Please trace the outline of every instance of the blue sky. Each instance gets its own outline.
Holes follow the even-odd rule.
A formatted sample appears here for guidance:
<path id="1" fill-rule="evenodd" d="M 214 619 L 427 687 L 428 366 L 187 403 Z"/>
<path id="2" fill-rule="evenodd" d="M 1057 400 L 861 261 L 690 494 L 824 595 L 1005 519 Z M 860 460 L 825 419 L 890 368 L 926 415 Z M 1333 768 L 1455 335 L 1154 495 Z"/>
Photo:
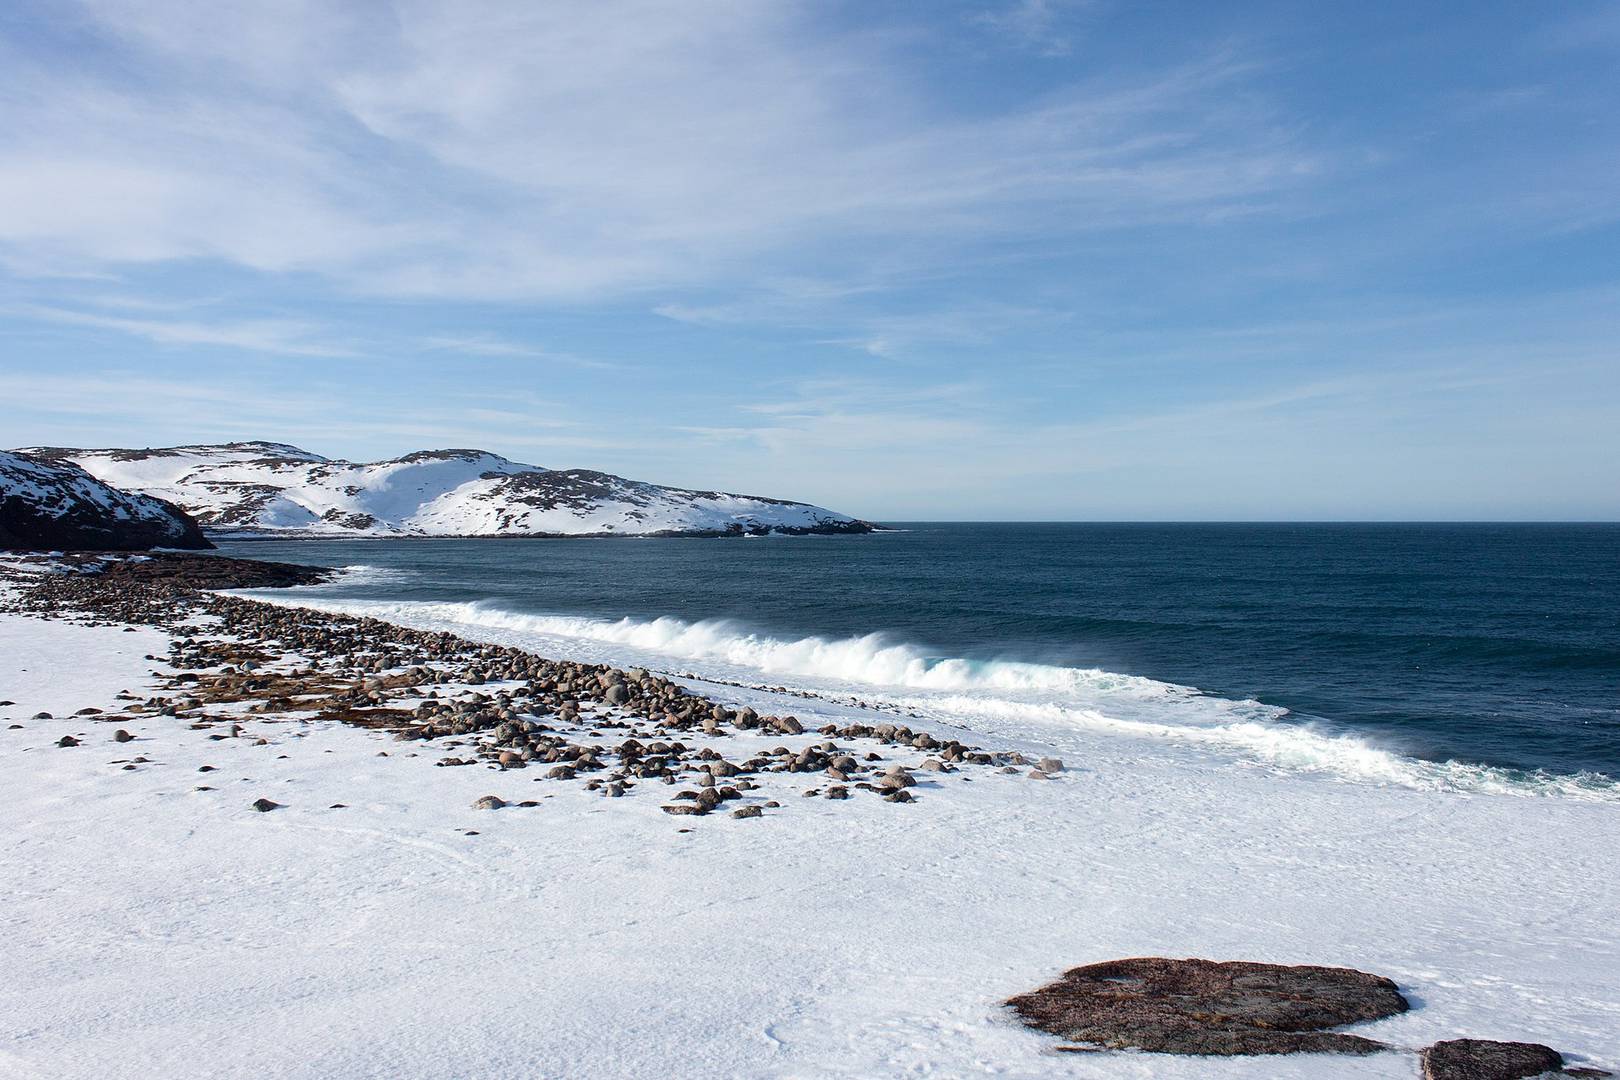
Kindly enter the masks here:
<path id="1" fill-rule="evenodd" d="M 262 437 L 361 460 L 438 446 L 475 446 L 541 465 L 601 468 L 646 480 L 802 498 L 875 519 L 1620 518 L 1620 5 L 1612 3 L 821 3 L 297 3 L 23 0 L 0 14 L 0 445 L 154 445 Z"/>

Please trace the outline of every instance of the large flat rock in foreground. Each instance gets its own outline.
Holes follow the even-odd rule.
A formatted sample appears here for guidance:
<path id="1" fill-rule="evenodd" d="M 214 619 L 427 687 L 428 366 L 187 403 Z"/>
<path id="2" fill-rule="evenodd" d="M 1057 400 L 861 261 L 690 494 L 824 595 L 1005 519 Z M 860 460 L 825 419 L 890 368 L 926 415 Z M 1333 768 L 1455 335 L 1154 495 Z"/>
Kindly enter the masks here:
<path id="1" fill-rule="evenodd" d="M 1133 958 L 1074 968 L 1056 982 L 1007 1002 L 1028 1025 L 1071 1040 L 1105 1047 L 1193 1055 L 1248 1055 L 1305 1052 L 1372 1053 L 1386 1048 L 1373 1040 L 1323 1029 L 1380 1019 L 1406 1011 L 1409 1004 L 1389 979 L 1351 969 L 1189 959 Z"/>

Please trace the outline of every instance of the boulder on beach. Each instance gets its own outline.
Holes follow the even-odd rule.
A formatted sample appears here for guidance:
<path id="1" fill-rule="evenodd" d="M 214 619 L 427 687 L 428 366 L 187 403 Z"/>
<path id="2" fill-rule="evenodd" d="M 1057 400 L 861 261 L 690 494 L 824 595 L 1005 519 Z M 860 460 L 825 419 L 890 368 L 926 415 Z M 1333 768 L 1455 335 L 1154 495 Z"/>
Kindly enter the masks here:
<path id="1" fill-rule="evenodd" d="M 1188 959 L 1134 958 L 1073 968 L 1057 981 L 1007 1002 L 1026 1024 L 1072 1041 L 1110 1048 L 1193 1055 L 1237 1055 L 1318 1052 L 1364 1054 L 1386 1049 L 1381 1042 L 1323 1029 L 1379 1019 L 1407 1011 L 1408 1003 L 1389 979 L 1350 969 Z"/>

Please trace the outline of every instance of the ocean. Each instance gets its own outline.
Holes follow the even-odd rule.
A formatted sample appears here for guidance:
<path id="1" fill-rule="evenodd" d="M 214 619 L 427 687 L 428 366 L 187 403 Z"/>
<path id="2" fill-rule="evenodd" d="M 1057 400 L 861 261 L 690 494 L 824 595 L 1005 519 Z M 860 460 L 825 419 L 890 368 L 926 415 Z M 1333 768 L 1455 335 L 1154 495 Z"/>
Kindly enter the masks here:
<path id="1" fill-rule="evenodd" d="M 325 607 L 529 645 L 536 649 L 862 702 L 972 731 L 1032 737 L 1063 748 L 1066 732 L 1139 741 L 1146 752 L 1196 752 L 1247 765 L 1338 773 L 1350 781 L 1614 797 L 1620 772 L 1620 524 L 1050 524 L 912 523 L 867 536 L 694 539 L 229 541 L 225 554 L 347 567 L 341 580 L 303 593 Z"/>

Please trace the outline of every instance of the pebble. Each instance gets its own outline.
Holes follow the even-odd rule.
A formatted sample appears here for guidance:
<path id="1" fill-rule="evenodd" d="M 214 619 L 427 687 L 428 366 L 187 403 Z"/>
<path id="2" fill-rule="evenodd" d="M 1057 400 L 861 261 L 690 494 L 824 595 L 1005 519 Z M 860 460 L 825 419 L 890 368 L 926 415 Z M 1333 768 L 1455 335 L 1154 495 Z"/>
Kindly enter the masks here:
<path id="1" fill-rule="evenodd" d="M 751 805 L 738 808 L 733 811 L 731 816 L 735 818 L 757 818 L 762 816 L 763 812 L 761 807 L 756 805 Z"/>
<path id="2" fill-rule="evenodd" d="M 479 810 L 492 810 L 504 808 L 507 804 L 502 798 L 494 795 L 486 795 L 476 800 L 472 805 L 473 808 Z"/>
<path id="3" fill-rule="evenodd" d="M 80 745 L 79 740 L 70 735 L 65 735 L 57 741 L 56 745 L 62 748 L 75 747 Z"/>
<path id="4" fill-rule="evenodd" d="M 126 743 L 135 739 L 135 736 L 123 729 L 119 729 L 113 733 L 113 740 L 120 743 Z"/>
<path id="5" fill-rule="evenodd" d="M 253 809 L 259 812 L 264 813 L 278 808 L 282 805 L 275 802 L 264 798 L 256 799 L 251 805 Z"/>

